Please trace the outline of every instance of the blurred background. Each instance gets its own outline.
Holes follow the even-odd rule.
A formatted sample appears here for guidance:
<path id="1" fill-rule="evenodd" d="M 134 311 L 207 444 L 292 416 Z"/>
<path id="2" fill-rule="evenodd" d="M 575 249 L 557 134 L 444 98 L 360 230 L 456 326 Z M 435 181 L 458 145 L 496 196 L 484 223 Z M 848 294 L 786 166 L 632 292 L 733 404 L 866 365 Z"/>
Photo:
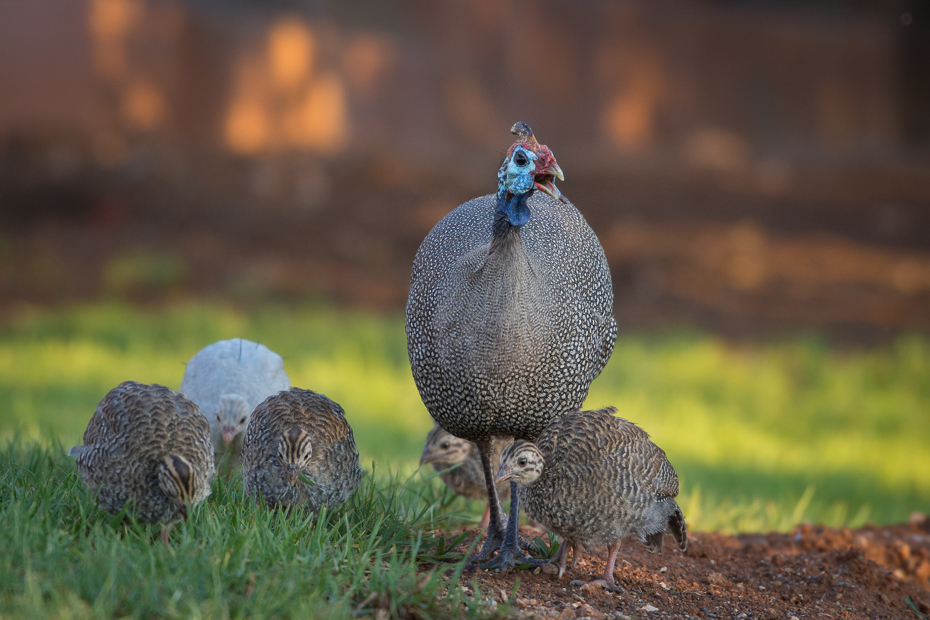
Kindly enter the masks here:
<path id="1" fill-rule="evenodd" d="M 784 327 L 818 327 L 856 339 L 930 327 L 930 3 L 916 0 L 697 0 L 548 2 L 487 0 L 438 3 L 420 1 L 4 0 L 0 13 L 0 300 L 40 303 L 92 299 L 101 295 L 145 299 L 190 295 L 253 299 L 322 297 L 378 309 L 402 309 L 413 255 L 424 235 L 440 217 L 467 198 L 492 192 L 511 124 L 524 119 L 555 152 L 567 178 L 562 187 L 599 234 L 614 272 L 619 324 L 629 327 L 691 323 L 734 335 Z"/>
<path id="2" fill-rule="evenodd" d="M 930 342 L 930 3 L 923 0 L 478 0 L 439 2 L 420 0 L 3 0 L 0 4 L 0 437 L 19 431 L 75 442 L 103 393 L 126 378 L 178 387 L 185 360 L 213 340 L 240 336 L 264 342 L 285 356 L 294 384 L 319 389 L 346 405 L 366 457 L 398 455 L 414 463 L 430 423 L 409 376 L 401 318 L 414 252 L 440 217 L 469 198 L 493 192 L 512 123 L 524 119 L 556 155 L 567 179 L 559 185 L 598 233 L 612 268 L 621 338 L 613 361 L 592 392 L 591 406 L 614 404 L 648 429 L 680 469 L 694 515 L 732 496 L 764 517 L 744 527 L 787 527 L 802 517 L 814 488 L 824 504 L 819 516 L 839 525 L 867 519 L 904 520 L 909 511 L 930 506 Z M 768 515 L 758 496 L 787 507 L 786 517 Z M 738 517 L 719 515 L 704 526 L 732 525 Z"/>

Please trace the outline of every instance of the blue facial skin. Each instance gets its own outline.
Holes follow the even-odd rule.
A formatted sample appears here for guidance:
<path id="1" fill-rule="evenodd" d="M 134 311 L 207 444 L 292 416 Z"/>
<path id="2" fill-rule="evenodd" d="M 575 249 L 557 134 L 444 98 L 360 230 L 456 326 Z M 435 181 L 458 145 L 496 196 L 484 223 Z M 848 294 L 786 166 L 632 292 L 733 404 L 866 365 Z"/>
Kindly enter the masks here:
<path id="1" fill-rule="evenodd" d="M 530 213 L 525 203 L 530 194 L 535 188 L 534 173 L 538 156 L 531 151 L 522 147 L 516 147 L 513 153 L 504 163 L 498 173 L 499 183 L 497 205 L 498 218 L 502 218 L 515 227 L 519 227 L 525 224 L 530 218 Z M 522 159 L 517 155 L 522 153 L 525 158 L 525 164 L 521 166 L 515 160 Z"/>

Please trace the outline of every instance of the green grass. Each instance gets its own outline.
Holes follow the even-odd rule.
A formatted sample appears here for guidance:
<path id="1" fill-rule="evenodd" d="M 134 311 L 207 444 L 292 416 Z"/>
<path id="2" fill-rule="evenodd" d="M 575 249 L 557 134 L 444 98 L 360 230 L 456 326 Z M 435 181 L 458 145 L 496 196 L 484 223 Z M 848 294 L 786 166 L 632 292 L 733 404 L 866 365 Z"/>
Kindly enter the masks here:
<path id="1" fill-rule="evenodd" d="M 458 585 L 462 565 L 440 562 L 451 557 L 447 549 L 456 540 L 430 534 L 450 497 L 416 481 L 403 483 L 397 476 L 365 477 L 361 487 L 345 505 L 317 516 L 266 509 L 246 498 L 236 476 L 230 484 L 218 479 L 208 500 L 192 511 L 190 521 L 173 525 L 170 548 L 161 541 L 160 526 L 135 523 L 100 512 L 61 448 L 32 445 L 25 448 L 12 444 L 0 456 L 0 598 L 0 617 L 119 618 L 341 618 L 381 613 L 400 618 L 485 617 L 507 609 L 477 592 L 466 597 Z"/>
<path id="2" fill-rule="evenodd" d="M 414 472 L 424 437 L 432 423 L 417 394 L 407 360 L 402 318 L 315 307 L 264 306 L 247 311 L 227 305 L 181 304 L 150 312 L 119 305 L 96 304 L 53 311 L 31 309 L 8 317 L 0 325 L 0 447 L 0 524 L 0 617 L 117 618 L 348 617 L 386 611 L 392 616 L 429 617 L 494 614 L 493 606 L 480 595 L 466 598 L 431 566 L 436 554 L 448 555 L 431 531 L 479 516 L 484 507 L 452 497 L 429 472 Z M 866 350 L 840 350 L 817 338 L 799 337 L 768 343 L 736 345 L 699 333 L 621 335 L 611 362 L 592 388 L 587 407 L 618 406 L 621 415 L 642 425 L 666 451 L 682 482 L 680 501 L 691 530 L 753 531 L 786 530 L 803 521 L 850 526 L 904 521 L 913 510 L 930 511 L 930 340 L 919 336 L 902 337 L 889 346 Z M 235 476 L 231 484 L 220 482 L 189 522 L 174 526 L 170 549 L 161 543 L 158 526 L 124 524 L 97 509 L 60 446 L 76 445 L 99 400 L 110 388 L 127 379 L 179 387 L 185 362 L 202 347 L 221 338 L 241 337 L 260 341 L 282 354 L 293 385 L 319 390 L 344 405 L 367 469 L 377 466 L 350 503 L 319 519 L 270 511 L 247 502 Z"/>

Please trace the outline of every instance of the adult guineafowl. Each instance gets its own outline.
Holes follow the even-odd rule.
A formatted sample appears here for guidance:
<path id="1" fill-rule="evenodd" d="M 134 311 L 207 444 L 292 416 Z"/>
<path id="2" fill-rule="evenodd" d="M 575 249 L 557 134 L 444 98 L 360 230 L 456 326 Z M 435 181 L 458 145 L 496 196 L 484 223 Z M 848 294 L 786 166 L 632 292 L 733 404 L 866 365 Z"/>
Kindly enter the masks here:
<path id="1" fill-rule="evenodd" d="M 612 315 L 613 294 L 609 269 L 599 240 L 578 211 L 561 194 L 553 182 L 564 177 L 550 149 L 538 143 L 528 125 L 520 121 L 510 130 L 517 136 L 498 173 L 498 193 L 468 201 L 445 216 L 427 235 L 414 260 L 406 317 L 408 352 L 418 392 L 434 420 L 453 435 L 475 442 L 480 448 L 491 513 L 487 540 L 473 562 L 485 561 L 497 550 L 499 554 L 484 567 L 508 570 L 521 563 L 539 564 L 520 550 L 517 529 L 519 504 L 513 492 L 509 522 L 503 518 L 491 463 L 492 439 L 503 436 L 533 441 L 552 419 L 581 407 L 591 383 L 607 363 L 616 339 L 616 323 Z"/>

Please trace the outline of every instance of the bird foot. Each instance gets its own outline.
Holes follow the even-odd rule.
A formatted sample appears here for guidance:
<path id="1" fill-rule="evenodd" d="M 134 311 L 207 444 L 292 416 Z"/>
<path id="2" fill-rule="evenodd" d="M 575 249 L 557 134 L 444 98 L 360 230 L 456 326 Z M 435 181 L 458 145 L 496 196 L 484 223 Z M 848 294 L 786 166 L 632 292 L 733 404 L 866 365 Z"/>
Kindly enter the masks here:
<path id="1" fill-rule="evenodd" d="M 507 572 L 520 566 L 527 565 L 531 567 L 536 567 L 549 563 L 549 560 L 538 560 L 523 552 L 518 545 L 511 541 L 502 543 L 497 550 L 497 555 L 489 561 L 483 564 L 479 564 L 473 560 L 465 569 L 470 570 L 480 567 L 486 570 L 493 570 L 497 569 L 503 572 Z"/>
<path id="2" fill-rule="evenodd" d="M 480 563 L 485 561 L 492 556 L 494 552 L 501 548 L 505 537 L 505 526 L 499 530 L 495 530 L 489 526 L 487 537 L 480 551 L 474 556 L 470 558 L 466 570 L 473 568 Z"/>
<path id="3" fill-rule="evenodd" d="M 612 581 L 602 578 L 587 582 L 580 580 L 574 580 L 570 582 L 570 585 L 585 586 L 600 586 L 612 592 L 624 591 L 623 588 L 617 585 Z"/>

